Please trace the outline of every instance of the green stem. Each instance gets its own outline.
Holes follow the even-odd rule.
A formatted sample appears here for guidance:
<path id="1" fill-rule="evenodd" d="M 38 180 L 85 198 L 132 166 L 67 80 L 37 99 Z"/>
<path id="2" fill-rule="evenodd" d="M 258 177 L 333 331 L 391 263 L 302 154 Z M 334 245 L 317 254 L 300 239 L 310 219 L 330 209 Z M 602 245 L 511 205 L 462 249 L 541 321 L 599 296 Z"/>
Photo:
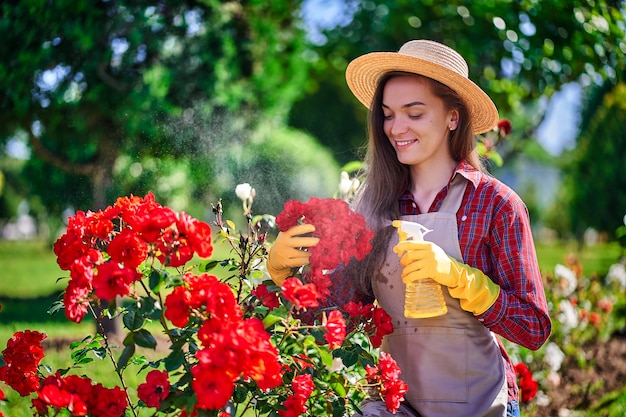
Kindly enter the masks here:
<path id="1" fill-rule="evenodd" d="M 129 395 L 128 390 L 123 377 L 122 372 L 118 367 L 111 348 L 109 344 L 105 329 L 102 325 L 101 318 L 97 316 L 91 305 L 89 306 L 91 313 L 96 320 L 98 328 L 98 332 L 103 338 L 105 350 L 107 351 L 107 354 L 112 362 L 115 370 L 125 394 L 128 403 L 132 413 L 136 417 L 137 415 L 135 408 Z"/>

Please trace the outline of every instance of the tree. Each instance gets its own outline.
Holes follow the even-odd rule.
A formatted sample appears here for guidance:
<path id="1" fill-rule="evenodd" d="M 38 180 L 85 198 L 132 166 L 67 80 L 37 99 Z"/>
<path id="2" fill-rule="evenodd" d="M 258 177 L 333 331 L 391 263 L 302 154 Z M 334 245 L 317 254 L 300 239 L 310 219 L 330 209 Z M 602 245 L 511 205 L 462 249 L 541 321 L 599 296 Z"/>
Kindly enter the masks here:
<path id="1" fill-rule="evenodd" d="M 608 233 L 612 236 L 619 226 L 623 224 L 623 218 L 626 213 L 626 177 L 626 133 L 624 133 L 624 123 L 626 119 L 626 84 L 622 82 L 614 86 L 608 83 L 595 89 L 588 98 L 583 114 L 582 130 L 578 140 L 576 149 L 569 155 L 564 170 L 568 208 L 567 213 L 574 229 L 580 237 L 586 228 L 591 227 Z"/>
<path id="2" fill-rule="evenodd" d="M 418 38 L 440 41 L 458 50 L 468 61 L 470 78 L 487 91 L 494 100 L 502 115 L 514 119 L 513 142 L 535 137 L 535 131 L 542 118 L 533 102 L 556 91 L 565 83 L 578 82 L 588 85 L 606 80 L 612 84 L 618 81 L 625 67 L 626 34 L 624 0 L 576 1 L 547 0 L 539 2 L 499 0 L 481 2 L 428 0 L 417 3 L 410 0 L 380 1 L 343 0 L 347 24 L 323 31 L 326 40 L 314 49 L 318 55 L 315 90 L 294 106 L 290 119 L 292 125 L 310 131 L 340 156 L 355 157 L 351 151 L 364 143 L 365 110 L 352 96 L 344 82 L 344 72 L 348 62 L 355 57 L 371 51 L 395 51 L 407 40 Z M 324 108 L 322 113 L 310 112 L 316 108 Z M 353 106 L 349 109 L 345 107 L 348 102 Z"/>
<path id="3" fill-rule="evenodd" d="M 122 192 L 113 181 L 114 164 L 122 154 L 140 162 L 146 157 L 169 158 L 186 157 L 207 149 L 199 147 L 198 134 L 178 138 L 166 124 L 183 119 L 191 124 L 202 107 L 202 117 L 230 123 L 229 132 L 236 135 L 249 131 L 261 112 L 267 118 L 282 120 L 306 81 L 307 64 L 301 57 L 305 44 L 303 31 L 297 23 L 297 1 L 232 1 L 206 0 L 66 1 L 15 0 L 3 2 L 0 8 L 0 35 L 3 41 L 0 57 L 0 145 L 18 135 L 27 135 L 33 157 L 28 161 L 24 173 L 30 180 L 30 192 L 41 196 L 47 209 L 57 213 L 69 206 L 85 209 L 103 208 L 107 202 Z"/>
<path id="4" fill-rule="evenodd" d="M 181 118 L 188 125 L 199 115 L 214 120 L 214 129 L 224 131 L 219 122 L 229 123 L 228 132 L 238 138 L 251 131 L 260 114 L 281 121 L 306 80 L 307 64 L 301 57 L 304 47 L 304 30 L 296 23 L 298 2 L 289 0 L 275 1 L 165 0 L 69 1 L 13 0 L 3 2 L 0 8 L 0 36 L 4 42 L 0 54 L 0 145 L 20 135 L 26 135 L 33 155 L 26 163 L 23 173 L 31 187 L 25 192 L 39 196 L 48 211 L 58 214 L 69 206 L 84 210 L 103 209 L 107 203 L 124 192 L 114 181 L 115 164 L 122 154 L 140 163 L 151 157 L 192 159 L 189 154 L 205 160 L 217 150 L 202 147 L 196 130 L 186 129 L 194 134 L 178 138 L 168 124 Z M 105 331 L 117 331 L 115 323 Z"/>

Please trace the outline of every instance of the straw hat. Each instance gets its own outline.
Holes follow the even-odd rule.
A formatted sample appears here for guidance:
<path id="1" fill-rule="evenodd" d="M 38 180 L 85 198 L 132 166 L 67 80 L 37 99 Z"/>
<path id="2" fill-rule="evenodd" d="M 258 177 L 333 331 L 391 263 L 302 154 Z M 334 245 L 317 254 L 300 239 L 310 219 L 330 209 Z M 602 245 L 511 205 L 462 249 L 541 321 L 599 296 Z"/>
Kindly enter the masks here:
<path id="1" fill-rule="evenodd" d="M 490 98 L 484 91 L 468 78 L 468 67 L 466 62 L 460 54 L 443 44 L 426 40 L 413 40 L 404 44 L 398 52 L 374 52 L 363 55 L 351 61 L 346 70 L 346 78 L 348 86 L 359 101 L 369 108 L 372 102 L 378 82 L 385 73 L 392 71 L 399 71 L 418 74 L 434 79 L 448 86 L 460 95 L 468 108 L 472 122 L 474 134 L 480 134 L 490 130 L 498 123 L 498 114 L 496 106 Z"/>

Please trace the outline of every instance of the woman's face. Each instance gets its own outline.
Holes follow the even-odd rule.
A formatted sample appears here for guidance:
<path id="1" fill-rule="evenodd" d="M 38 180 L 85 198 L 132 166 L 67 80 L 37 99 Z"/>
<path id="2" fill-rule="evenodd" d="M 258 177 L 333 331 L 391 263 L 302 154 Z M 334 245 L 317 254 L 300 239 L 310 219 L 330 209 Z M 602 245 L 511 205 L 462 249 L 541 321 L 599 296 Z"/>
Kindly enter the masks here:
<path id="1" fill-rule="evenodd" d="M 446 109 L 442 100 L 432 94 L 428 80 L 408 75 L 394 77 L 388 80 L 383 90 L 382 109 L 384 115 L 383 130 L 389 140 L 396 151 L 397 157 L 401 163 L 412 166 L 421 165 L 425 162 L 439 162 L 446 159 L 451 159 L 448 139 L 450 131 L 456 129 L 458 121 L 458 111 Z"/>

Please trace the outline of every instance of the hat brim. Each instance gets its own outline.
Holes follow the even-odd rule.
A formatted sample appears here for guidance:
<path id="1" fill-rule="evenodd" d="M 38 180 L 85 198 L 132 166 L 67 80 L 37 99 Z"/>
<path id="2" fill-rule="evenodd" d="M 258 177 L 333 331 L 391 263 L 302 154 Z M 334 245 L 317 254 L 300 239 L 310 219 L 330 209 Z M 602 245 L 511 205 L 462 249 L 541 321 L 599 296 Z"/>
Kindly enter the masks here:
<path id="1" fill-rule="evenodd" d="M 373 52 L 361 56 L 351 61 L 346 70 L 346 80 L 350 89 L 358 100 L 368 108 L 370 108 L 379 80 L 385 73 L 396 71 L 418 74 L 434 79 L 449 87 L 459 94 L 465 103 L 472 119 L 472 127 L 474 134 L 481 134 L 493 129 L 498 123 L 498 112 L 496 106 L 487 94 L 471 80 L 447 68 L 427 60 L 394 52 Z"/>

